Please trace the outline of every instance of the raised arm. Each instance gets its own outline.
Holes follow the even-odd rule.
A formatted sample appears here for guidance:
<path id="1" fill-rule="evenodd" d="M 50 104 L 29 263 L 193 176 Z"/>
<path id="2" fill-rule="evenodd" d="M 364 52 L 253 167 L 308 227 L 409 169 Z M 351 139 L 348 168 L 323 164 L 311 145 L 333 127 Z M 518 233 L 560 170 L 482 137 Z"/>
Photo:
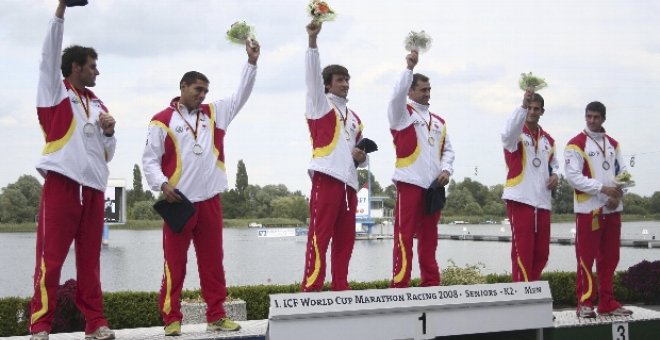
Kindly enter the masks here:
<path id="1" fill-rule="evenodd" d="M 527 108 L 530 102 L 534 92 L 530 91 L 526 91 L 524 95 L 522 105 L 515 110 L 508 119 L 504 129 L 501 134 L 501 138 L 504 149 L 510 152 L 516 151 L 520 135 L 523 130 L 527 115 Z"/>
<path id="2" fill-rule="evenodd" d="M 305 70 L 305 75 L 307 92 L 306 99 L 306 117 L 313 119 L 319 118 L 331 110 L 325 93 L 325 88 L 322 77 L 322 73 L 320 63 L 320 56 L 317 47 L 317 38 L 322 27 L 321 23 L 312 22 L 306 26 L 308 37 L 308 49 L 306 53 Z"/>
<path id="3" fill-rule="evenodd" d="M 258 41 L 246 41 L 246 50 L 248 57 L 247 63 L 243 68 L 241 78 L 236 92 L 229 97 L 212 103 L 216 108 L 216 126 L 224 130 L 240 111 L 247 101 L 250 96 L 253 89 L 256 77 L 257 63 L 260 53 L 260 47 Z"/>
<path id="4" fill-rule="evenodd" d="M 37 94 L 37 108 L 48 108 L 53 107 L 61 102 L 67 95 L 62 81 L 61 70 L 61 54 L 62 48 L 64 15 L 66 7 L 64 0 L 60 0 L 57 8 L 55 12 L 55 17 L 50 20 L 48 31 L 43 44 L 40 64 L 39 69 L 39 76 Z"/>
<path id="5" fill-rule="evenodd" d="M 404 128 L 407 124 L 409 114 L 406 109 L 407 99 L 407 94 L 413 81 L 413 72 L 414 68 L 418 62 L 418 52 L 414 51 L 406 56 L 407 67 L 401 75 L 394 87 L 393 92 L 388 107 L 388 117 L 390 125 L 390 128 L 397 130 Z"/>

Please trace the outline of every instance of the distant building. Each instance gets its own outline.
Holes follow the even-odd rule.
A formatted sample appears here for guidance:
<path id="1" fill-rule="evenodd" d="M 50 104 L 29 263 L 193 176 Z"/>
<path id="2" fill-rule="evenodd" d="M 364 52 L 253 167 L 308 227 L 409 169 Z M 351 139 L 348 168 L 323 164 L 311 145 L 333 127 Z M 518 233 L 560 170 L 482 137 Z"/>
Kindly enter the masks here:
<path id="1" fill-rule="evenodd" d="M 371 217 L 374 218 L 393 218 L 393 209 L 384 207 L 384 201 L 389 198 L 386 196 L 372 196 L 370 201 L 371 201 L 370 207 Z"/>

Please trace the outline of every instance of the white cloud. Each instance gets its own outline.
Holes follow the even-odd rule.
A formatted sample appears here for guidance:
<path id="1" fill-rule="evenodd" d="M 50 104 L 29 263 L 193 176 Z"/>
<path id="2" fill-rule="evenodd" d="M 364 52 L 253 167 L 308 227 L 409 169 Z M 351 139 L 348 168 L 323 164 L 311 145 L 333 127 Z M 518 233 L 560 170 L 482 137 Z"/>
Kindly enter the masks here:
<path id="1" fill-rule="evenodd" d="M 337 20 L 325 24 L 319 40 L 322 62 L 345 64 L 352 75 L 349 105 L 360 114 L 366 126 L 365 135 L 377 141 L 381 149 L 371 156 L 371 169 L 381 184 L 387 185 L 393 169 L 394 154 L 385 111 L 393 83 L 405 66 L 403 40 L 408 31 L 424 29 L 435 39 L 429 52 L 422 55 L 417 70 L 430 76 L 433 88 L 432 109 L 448 120 L 449 134 L 457 154 L 455 180 L 470 177 L 490 186 L 504 181 L 504 166 L 498 133 L 511 111 L 519 104 L 521 95 L 516 85 L 519 73 L 531 71 L 546 78 L 550 86 L 543 91 L 547 110 L 540 123 L 555 137 L 560 160 L 564 143 L 583 128 L 583 107 L 592 100 L 601 100 L 608 106 L 607 130 L 620 141 L 625 155 L 637 155 L 633 173 L 639 186 L 632 191 L 647 195 L 659 190 L 660 152 L 657 142 L 660 106 L 655 98 L 660 91 L 660 45 L 653 32 L 660 31 L 660 23 L 654 18 L 660 9 L 658 2 L 610 0 L 597 2 L 508 0 L 504 1 L 475 1 L 391 0 L 376 4 L 367 1 L 335 0 L 330 3 L 339 13 Z M 183 72 L 194 69 L 204 73 L 212 80 L 208 100 L 229 95 L 234 89 L 246 57 L 242 47 L 229 44 L 223 36 L 231 23 L 242 19 L 255 26 L 263 50 L 254 92 L 243 111 L 230 127 L 227 137 L 227 166 L 230 184 L 234 181 L 237 160 L 244 159 L 252 184 L 284 183 L 289 189 L 309 191 L 306 169 L 310 154 L 309 138 L 304 117 L 304 55 L 307 39 L 304 26 L 310 19 L 303 13 L 308 0 L 256 1 L 168 0 L 145 2 L 126 0 L 93 1 L 86 7 L 66 10 L 65 42 L 94 46 L 100 53 L 97 92 L 117 118 L 119 143 L 116 158 L 110 165 L 113 177 L 132 179 L 132 164 L 139 164 L 148 120 L 178 94 L 178 83 Z M 0 71 L 6 79 L 0 92 L 0 127 L 11 132 L 0 134 L 0 143 L 13 146 L 2 150 L 1 158 L 16 160 L 0 169 L 0 188 L 25 173 L 34 173 L 33 167 L 43 143 L 36 120 L 34 105 L 38 57 L 47 22 L 54 11 L 55 1 L 43 0 L 26 7 L 22 0 L 5 0 L 4 6 L 13 10 L 0 12 Z"/>

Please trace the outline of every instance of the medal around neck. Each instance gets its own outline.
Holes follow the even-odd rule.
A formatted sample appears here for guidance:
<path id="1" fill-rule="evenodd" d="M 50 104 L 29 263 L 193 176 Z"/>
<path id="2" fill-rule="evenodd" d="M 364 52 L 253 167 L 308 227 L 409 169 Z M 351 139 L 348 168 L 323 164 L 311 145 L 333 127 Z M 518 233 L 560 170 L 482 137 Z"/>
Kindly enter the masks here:
<path id="1" fill-rule="evenodd" d="M 609 170 L 611 166 L 609 162 L 607 161 L 603 161 L 602 166 L 603 169 L 607 171 L 608 170 Z"/>
<path id="2" fill-rule="evenodd" d="M 95 127 L 94 124 L 87 122 L 89 123 L 85 123 L 83 127 L 83 131 L 86 136 L 89 137 L 93 136 L 95 131 Z"/>
<path id="3" fill-rule="evenodd" d="M 541 166 L 541 162 L 542 163 L 540 158 L 536 157 L 535 157 L 532 162 L 533 165 L 538 168 L 539 167 Z"/>
<path id="4" fill-rule="evenodd" d="M 428 142 L 430 146 L 434 146 L 435 142 L 435 141 L 434 137 L 430 136 L 428 138 Z"/>
<path id="5" fill-rule="evenodd" d="M 199 143 L 195 143 L 193 146 L 192 151 L 195 155 L 201 155 L 203 153 L 203 149 L 201 145 Z"/>

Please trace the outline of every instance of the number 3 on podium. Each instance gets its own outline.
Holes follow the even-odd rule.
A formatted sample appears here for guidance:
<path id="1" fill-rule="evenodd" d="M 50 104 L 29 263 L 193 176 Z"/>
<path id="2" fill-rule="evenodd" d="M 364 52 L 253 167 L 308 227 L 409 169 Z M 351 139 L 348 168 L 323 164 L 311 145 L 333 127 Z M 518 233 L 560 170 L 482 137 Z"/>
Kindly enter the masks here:
<path id="1" fill-rule="evenodd" d="M 615 340 L 630 340 L 628 332 L 628 323 L 616 323 L 616 322 L 612 324 L 612 339 Z"/>

